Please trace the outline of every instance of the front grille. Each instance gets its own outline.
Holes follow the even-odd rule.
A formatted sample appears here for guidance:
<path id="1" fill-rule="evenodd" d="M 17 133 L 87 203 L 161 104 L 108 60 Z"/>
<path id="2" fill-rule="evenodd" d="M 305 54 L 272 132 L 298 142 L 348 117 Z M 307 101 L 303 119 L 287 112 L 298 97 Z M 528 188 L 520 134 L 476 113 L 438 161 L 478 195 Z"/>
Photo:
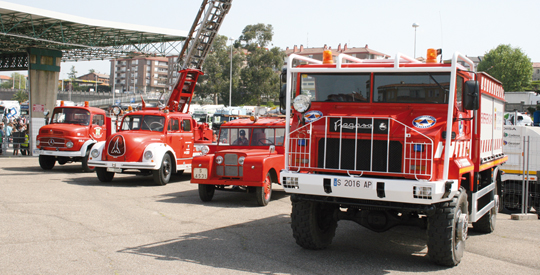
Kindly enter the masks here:
<path id="1" fill-rule="evenodd" d="M 238 155 L 236 154 L 226 154 L 223 156 L 224 160 L 222 164 L 217 166 L 216 169 L 216 173 L 218 176 L 231 177 L 243 177 L 243 171 L 242 166 L 238 166 Z"/>
<path id="2" fill-rule="evenodd" d="M 40 140 L 40 145 L 44 147 L 55 147 L 60 148 L 65 147 L 65 139 L 59 138 L 44 138 Z"/>
<path id="3" fill-rule="evenodd" d="M 329 138 L 327 144 L 324 138 L 319 140 L 318 147 L 318 168 L 352 170 L 383 172 L 401 172 L 402 164 L 402 144 L 397 141 L 389 141 L 390 145 L 386 140 L 373 140 L 373 156 L 371 150 L 372 140 L 362 140 Z M 356 149 L 356 168 L 355 165 L 355 147 Z M 388 159 L 388 155 L 393 157 Z"/>

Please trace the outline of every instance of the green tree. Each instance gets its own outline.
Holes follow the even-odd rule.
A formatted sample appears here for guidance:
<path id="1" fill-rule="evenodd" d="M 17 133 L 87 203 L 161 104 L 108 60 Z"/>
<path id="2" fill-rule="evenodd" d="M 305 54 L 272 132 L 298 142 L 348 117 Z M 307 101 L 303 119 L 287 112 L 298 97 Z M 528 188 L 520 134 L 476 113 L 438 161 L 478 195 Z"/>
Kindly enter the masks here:
<path id="1" fill-rule="evenodd" d="M 25 90 L 19 90 L 13 95 L 12 100 L 16 100 L 20 103 L 22 103 L 28 100 L 28 92 Z"/>
<path id="2" fill-rule="evenodd" d="M 95 73 L 95 69 L 89 69 L 89 73 L 92 74 L 90 73 Z"/>
<path id="3" fill-rule="evenodd" d="M 2 83 L 1 87 L 7 89 L 26 89 L 27 87 L 26 78 L 23 74 L 17 73 L 16 72 L 11 74 L 11 79 L 3 83 Z"/>
<path id="4" fill-rule="evenodd" d="M 263 101 L 272 101 L 279 97 L 279 75 L 285 56 L 284 51 L 276 47 L 270 48 L 266 47 L 271 44 L 273 33 L 273 26 L 260 23 L 255 25 L 249 25 L 245 27 L 236 45 L 240 46 L 247 51 L 246 58 L 246 65 L 242 70 L 240 77 L 240 86 L 243 88 L 239 91 L 244 101 L 241 103 L 252 105 L 262 105 Z"/>
<path id="5" fill-rule="evenodd" d="M 491 50 L 485 54 L 484 59 L 478 64 L 478 71 L 482 71 L 486 72 L 502 82 L 504 90 L 508 92 L 521 91 L 530 85 L 533 71 L 531 60 L 520 48 L 512 48 L 511 45 L 500 44 L 497 48 Z"/>
<path id="6" fill-rule="evenodd" d="M 79 73 L 75 70 L 75 66 L 73 64 L 72 66 L 69 73 L 67 74 L 70 79 L 74 79 L 76 78 L 76 74 Z"/>

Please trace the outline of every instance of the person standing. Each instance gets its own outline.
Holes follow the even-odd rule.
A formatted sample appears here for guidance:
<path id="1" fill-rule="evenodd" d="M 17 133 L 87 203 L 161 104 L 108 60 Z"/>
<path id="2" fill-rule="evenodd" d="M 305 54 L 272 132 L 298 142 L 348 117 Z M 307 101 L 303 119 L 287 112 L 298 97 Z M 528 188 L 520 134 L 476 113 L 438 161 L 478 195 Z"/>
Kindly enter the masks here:
<path id="1" fill-rule="evenodd" d="M 0 122 L 0 154 L 1 156 L 3 152 L 4 142 L 3 144 L 4 130 L 4 126 L 3 122 Z"/>
<path id="2" fill-rule="evenodd" d="M 24 139 L 23 143 L 21 145 L 21 154 L 25 156 L 27 155 L 31 155 L 29 153 L 29 144 L 28 129 L 26 129 L 23 127 L 21 127 L 23 133 Z"/>
<path id="3" fill-rule="evenodd" d="M 5 128 L 6 146 L 5 145 L 6 151 L 9 147 L 9 144 L 11 140 L 11 136 L 13 129 L 12 124 L 10 121 Z"/>

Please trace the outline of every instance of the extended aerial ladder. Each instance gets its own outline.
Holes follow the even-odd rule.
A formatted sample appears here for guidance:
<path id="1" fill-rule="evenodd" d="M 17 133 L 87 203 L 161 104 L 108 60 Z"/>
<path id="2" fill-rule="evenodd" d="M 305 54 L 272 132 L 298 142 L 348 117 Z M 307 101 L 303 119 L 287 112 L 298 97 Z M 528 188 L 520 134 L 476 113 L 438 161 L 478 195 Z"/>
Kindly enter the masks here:
<path id="1" fill-rule="evenodd" d="M 203 0 L 203 2 L 182 48 L 177 60 L 177 66 L 179 66 L 179 75 L 175 83 L 172 87 L 172 91 L 167 104 L 169 111 L 180 112 L 187 112 L 189 108 L 197 81 L 199 76 L 203 74 L 201 70 L 204 61 L 210 50 L 212 44 L 224 19 L 230 8 L 232 0 Z"/>

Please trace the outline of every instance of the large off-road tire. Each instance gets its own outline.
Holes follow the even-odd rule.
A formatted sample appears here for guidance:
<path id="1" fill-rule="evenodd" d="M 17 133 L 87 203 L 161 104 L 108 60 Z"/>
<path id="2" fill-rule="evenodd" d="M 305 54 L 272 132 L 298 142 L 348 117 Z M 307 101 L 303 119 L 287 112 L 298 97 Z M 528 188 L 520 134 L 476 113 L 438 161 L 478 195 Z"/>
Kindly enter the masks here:
<path id="1" fill-rule="evenodd" d="M 55 166 L 56 158 L 53 156 L 51 156 L 39 155 L 39 163 L 42 169 L 45 170 L 50 170 Z"/>
<path id="2" fill-rule="evenodd" d="M 482 233 L 491 233 L 495 230 L 497 213 L 499 212 L 499 197 L 497 192 L 498 190 L 496 186 L 493 192 L 494 196 L 493 197 L 494 203 L 495 201 L 495 206 L 483 216 L 476 222 L 472 223 L 474 231 Z"/>
<path id="3" fill-rule="evenodd" d="M 107 168 L 99 167 L 95 168 L 95 169 L 98 179 L 102 182 L 111 182 L 114 177 L 115 173 L 113 172 L 109 172 L 105 169 Z"/>
<path id="4" fill-rule="evenodd" d="M 215 191 L 215 185 L 199 184 L 198 187 L 199 195 L 200 199 L 204 202 L 208 202 L 211 201 L 214 195 Z"/>
<path id="5" fill-rule="evenodd" d="M 442 203 L 438 206 L 434 215 L 428 217 L 428 229 L 427 227 L 428 239 L 427 243 L 428 249 L 428 254 L 432 261 L 439 265 L 450 266 L 455 266 L 460 263 L 463 256 L 468 230 L 468 207 L 467 194 L 465 189 L 461 188 L 459 194 L 454 197 L 451 201 Z"/>
<path id="6" fill-rule="evenodd" d="M 263 186 L 261 187 L 257 187 L 256 190 L 256 198 L 258 205 L 263 206 L 267 206 L 271 198 L 272 192 L 272 178 L 270 172 L 268 172 L 264 181 L 263 182 Z"/>
<path id="7" fill-rule="evenodd" d="M 153 175 L 154 183 L 157 185 L 166 185 L 169 181 L 171 177 L 173 166 L 171 162 L 171 159 L 169 154 L 165 154 L 163 157 L 161 165 L 159 169 L 153 171 Z"/>
<path id="8" fill-rule="evenodd" d="M 318 250 L 327 248 L 332 242 L 337 226 L 337 221 L 335 213 L 337 210 L 337 206 L 331 204 L 327 204 L 315 202 L 298 201 L 292 200 L 292 212 L 291 217 L 292 221 L 291 226 L 293 230 L 293 236 L 295 239 L 297 244 L 306 249 Z"/>
<path id="9" fill-rule="evenodd" d="M 95 167 L 91 166 L 88 165 L 88 161 L 90 154 L 90 148 L 88 148 L 86 152 L 85 156 L 82 160 L 82 167 L 85 173 L 86 172 L 93 172 L 95 171 Z"/>

